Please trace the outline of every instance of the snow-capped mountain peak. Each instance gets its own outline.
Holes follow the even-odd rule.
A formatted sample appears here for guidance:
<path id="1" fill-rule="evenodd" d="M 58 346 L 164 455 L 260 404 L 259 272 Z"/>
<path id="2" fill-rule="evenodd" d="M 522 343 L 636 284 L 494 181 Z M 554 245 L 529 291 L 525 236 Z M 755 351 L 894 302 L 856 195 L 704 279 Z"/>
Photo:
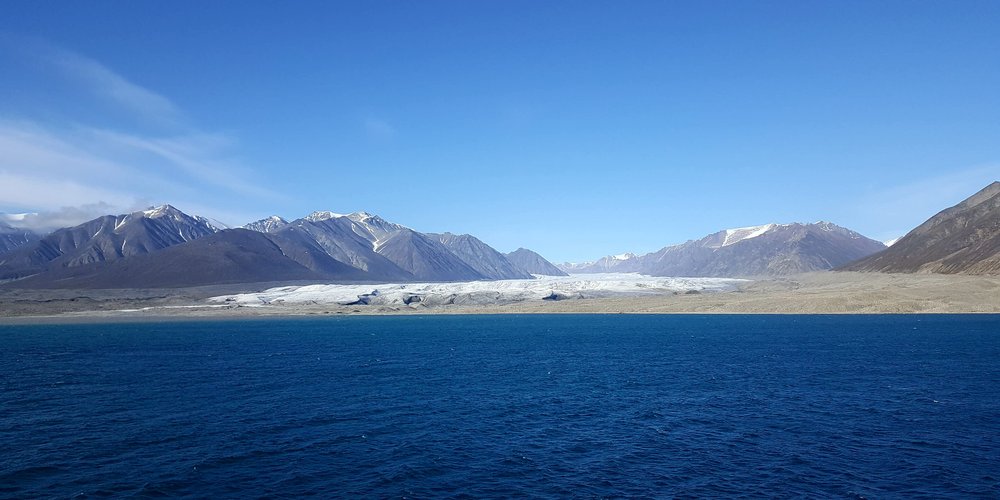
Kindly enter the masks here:
<path id="1" fill-rule="evenodd" d="M 244 225 L 243 228 L 259 232 L 268 233 L 273 232 L 289 224 L 288 221 L 277 215 L 272 215 L 272 216 L 256 221 Z"/>
<path id="2" fill-rule="evenodd" d="M 404 226 L 387 221 L 380 216 L 363 211 L 359 211 L 346 215 L 347 218 L 357 223 L 377 225 L 385 225 L 394 227 L 396 229 L 402 229 Z"/>
<path id="3" fill-rule="evenodd" d="M 217 232 L 223 229 L 228 229 L 227 225 L 216 220 L 196 215 L 188 215 L 170 204 L 165 204 L 155 207 L 150 207 L 149 209 L 127 215 L 120 219 L 116 225 L 115 230 L 118 230 L 128 219 L 132 219 L 140 213 L 143 218 L 152 219 L 160 219 L 167 218 L 180 223 L 189 223 L 193 220 L 197 224 L 205 227 L 213 232 Z"/>
<path id="4" fill-rule="evenodd" d="M 849 230 L 831 222 L 825 221 L 817 221 L 811 225 L 823 231 L 831 232 L 852 233 L 854 232 Z"/>
<path id="5" fill-rule="evenodd" d="M 883 242 L 883 243 L 886 247 L 890 247 L 900 240 L 901 238 L 902 237 L 898 237 Z"/>
<path id="6" fill-rule="evenodd" d="M 611 256 L 613 260 L 622 261 L 628 260 L 636 258 L 635 254 L 630 252 L 626 252 L 628 253 L 624 253 Z"/>
<path id="7" fill-rule="evenodd" d="M 313 222 L 318 222 L 332 219 L 337 218 L 343 217 L 345 215 L 329 211 L 316 211 L 303 218 L 306 220 Z"/>
<path id="8" fill-rule="evenodd" d="M 147 218 L 154 219 L 169 216 L 176 218 L 184 214 L 183 213 L 171 205 L 165 204 L 155 207 L 151 207 L 148 209 L 142 211 L 143 216 Z"/>

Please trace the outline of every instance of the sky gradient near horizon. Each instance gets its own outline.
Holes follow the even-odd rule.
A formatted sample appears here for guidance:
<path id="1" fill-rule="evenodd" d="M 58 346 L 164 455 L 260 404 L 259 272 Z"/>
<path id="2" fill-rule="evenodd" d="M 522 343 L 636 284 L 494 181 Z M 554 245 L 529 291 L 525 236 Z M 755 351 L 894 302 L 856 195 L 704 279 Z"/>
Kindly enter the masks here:
<path id="1" fill-rule="evenodd" d="M 624 252 L 645 253 L 725 228 L 780 222 L 828 220 L 880 240 L 892 239 L 1000 177 L 1000 1 L 582 2 L 484 1 L 470 2 L 156 2 L 144 0 L 93 2 L 4 2 L 0 30 L 0 212 L 40 212 L 68 221 L 166 203 L 237 226 L 275 213 L 291 220 L 315 210 L 371 212 L 421 231 L 471 233 L 504 252 L 529 247 L 555 262 L 588 260 Z"/>

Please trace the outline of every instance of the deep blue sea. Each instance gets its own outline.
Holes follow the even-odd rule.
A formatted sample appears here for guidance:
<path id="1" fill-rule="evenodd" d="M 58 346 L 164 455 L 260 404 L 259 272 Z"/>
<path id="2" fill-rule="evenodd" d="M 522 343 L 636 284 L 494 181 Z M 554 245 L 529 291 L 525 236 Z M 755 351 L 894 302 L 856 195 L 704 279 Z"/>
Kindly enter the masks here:
<path id="1" fill-rule="evenodd" d="M 132 496 L 205 497 L 729 497 L 1000 497 L 1000 316 L 739 316 L 530 315 L 516 316 L 349 317 L 317 319 L 0 327 L 0 498 Z"/>

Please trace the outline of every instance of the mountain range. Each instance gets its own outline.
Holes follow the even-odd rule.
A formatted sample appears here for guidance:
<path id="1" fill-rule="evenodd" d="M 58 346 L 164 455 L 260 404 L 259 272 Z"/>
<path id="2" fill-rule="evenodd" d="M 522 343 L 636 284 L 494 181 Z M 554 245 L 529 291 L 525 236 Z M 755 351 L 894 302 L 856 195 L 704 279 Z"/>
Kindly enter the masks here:
<path id="1" fill-rule="evenodd" d="M 228 229 L 203 217 L 189 215 L 169 205 L 121 215 L 107 215 L 42 236 L 0 220 L 0 282 L 14 288 L 156 288 L 232 283 L 299 281 L 385 282 L 419 282 L 530 279 L 535 275 L 564 275 L 568 273 L 634 272 L 654 276 L 699 277 L 738 277 L 780 275 L 835 269 L 856 271 L 985 274 L 1000 274 L 1000 182 L 995 182 L 968 199 L 941 212 L 889 246 L 829 222 L 775 224 L 729 229 L 643 255 L 629 253 L 607 256 L 591 263 L 554 265 L 535 252 L 522 248 L 504 255 L 470 234 L 423 233 L 366 212 L 343 214 L 321 211 L 290 221 L 275 215 L 246 225 L 242 228 Z"/>
<path id="2" fill-rule="evenodd" d="M 244 227 L 268 234 L 283 248 L 290 252 L 304 248 L 314 248 L 339 261 L 365 271 L 371 279 L 391 280 L 454 281 L 467 280 L 530 279 L 531 274 L 515 266 L 498 251 L 471 235 L 421 233 L 364 211 L 343 215 L 330 212 L 315 212 L 305 217 L 289 222 L 275 216 L 248 224 Z"/>
<path id="3" fill-rule="evenodd" d="M 634 272 L 654 276 L 703 277 L 725 277 L 783 275 L 832 269 L 887 248 L 883 243 L 868 238 L 858 233 L 828 222 L 811 223 L 771 224 L 718 231 L 699 239 L 672 246 L 642 256 L 628 253 L 604 257 L 596 261 L 582 264 L 561 264 L 560 270 L 573 273 Z"/>
<path id="4" fill-rule="evenodd" d="M 44 236 L 23 235 L 10 251 L 0 251 L 0 281 L 13 281 L 13 286 L 29 288 L 145 288 L 191 286 L 227 283 L 296 280 L 383 281 L 459 281 L 533 278 L 530 272 L 515 265 L 507 257 L 471 235 L 422 233 L 362 211 L 346 215 L 320 211 L 290 222 L 275 216 L 235 229 L 224 229 L 204 218 L 188 215 L 169 205 L 129 214 L 104 216 L 70 228 L 61 229 Z M 20 234 L 10 227 L 11 235 Z"/>
<path id="5" fill-rule="evenodd" d="M 114 261 L 152 252 L 206 236 L 216 232 L 220 229 L 204 218 L 190 216 L 166 204 L 154 209 L 116 216 L 102 216 L 74 227 L 60 229 L 0 255 L 0 280 L 8 280 L 41 274 L 53 269 L 83 266 L 97 263 Z"/>

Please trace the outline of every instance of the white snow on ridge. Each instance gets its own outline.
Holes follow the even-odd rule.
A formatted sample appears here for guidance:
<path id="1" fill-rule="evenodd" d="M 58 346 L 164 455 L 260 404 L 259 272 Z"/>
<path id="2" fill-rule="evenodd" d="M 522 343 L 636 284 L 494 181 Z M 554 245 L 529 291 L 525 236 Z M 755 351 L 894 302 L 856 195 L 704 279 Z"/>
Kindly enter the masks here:
<path id="1" fill-rule="evenodd" d="M 721 246 L 723 247 L 734 244 L 747 239 L 755 238 L 764 234 L 779 225 L 771 223 L 759 226 L 745 227 L 741 228 L 727 229 L 725 238 Z"/>
<path id="2" fill-rule="evenodd" d="M 148 218 L 157 218 L 162 216 L 167 213 L 168 210 L 167 205 L 160 205 L 162 206 L 155 207 L 142 211 L 143 215 Z"/>
<path id="3" fill-rule="evenodd" d="M 313 222 L 317 222 L 330 219 L 344 217 L 345 215 L 336 213 L 329 211 L 316 211 L 312 213 L 305 217 L 305 219 Z"/>
<path id="4" fill-rule="evenodd" d="M 722 278 L 688 278 L 654 277 L 631 273 L 608 273 L 602 274 L 572 275 L 567 277 L 540 276 L 533 280 L 510 280 L 445 283 L 367 284 L 321 284 L 272 288 L 259 292 L 213 297 L 207 300 L 216 303 L 227 303 L 248 306 L 264 306 L 272 304 L 349 304 L 358 302 L 360 298 L 372 305 L 439 304 L 497 304 L 549 298 L 587 298 L 632 295 L 650 295 L 692 291 L 707 292 L 718 292 L 731 290 L 745 280 Z"/>
<path id="5" fill-rule="evenodd" d="M 406 227 L 398 224 L 387 221 L 379 216 L 363 212 L 355 212 L 345 216 L 354 223 L 370 233 L 370 235 L 379 240 L 384 240 L 387 236 L 396 231 L 406 229 Z"/>
<path id="6" fill-rule="evenodd" d="M 895 243 L 901 239 L 901 237 L 896 237 L 898 238 L 891 239 L 883 242 L 884 246 L 890 247 L 894 245 Z"/>

